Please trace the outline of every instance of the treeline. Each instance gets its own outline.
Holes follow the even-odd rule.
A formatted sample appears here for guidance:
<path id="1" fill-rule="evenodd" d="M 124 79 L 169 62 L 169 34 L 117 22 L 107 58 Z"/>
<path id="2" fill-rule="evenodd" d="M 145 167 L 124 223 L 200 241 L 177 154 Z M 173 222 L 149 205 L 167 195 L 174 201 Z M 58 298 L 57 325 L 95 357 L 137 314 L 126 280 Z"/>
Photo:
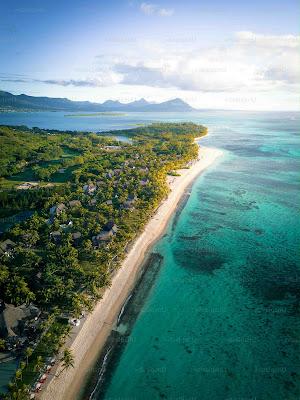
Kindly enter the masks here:
<path id="1" fill-rule="evenodd" d="M 57 316 L 64 315 L 79 316 L 83 310 L 91 310 L 94 304 L 110 281 L 113 271 L 118 268 L 126 254 L 126 249 L 139 233 L 160 203 L 168 195 L 167 175 L 186 165 L 198 156 L 198 148 L 193 139 L 206 133 L 206 128 L 191 123 L 175 124 L 167 123 L 126 130 L 121 133 L 132 138 L 131 144 L 116 141 L 107 135 L 57 132 L 49 134 L 35 129 L 0 127 L 1 163 L 1 176 L 9 176 L 28 167 L 29 162 L 40 180 L 49 180 L 58 167 L 72 167 L 67 181 L 56 185 L 25 190 L 0 190 L 0 215 L 8 215 L 24 210 L 35 210 L 34 214 L 24 221 L 15 225 L 1 236 L 0 271 L 0 292 L 2 302 L 17 305 L 32 302 L 49 315 L 56 315 L 51 330 L 57 322 Z M 50 165 L 43 165 L 38 162 L 48 159 Z M 72 153 L 72 157 L 61 157 L 67 153 Z M 31 358 L 37 358 L 36 351 Z M 58 349 L 60 342 L 53 346 Z M 119 135 L 119 131 L 109 133 Z M 20 385 L 16 384 L 17 391 Z"/>
<path id="2" fill-rule="evenodd" d="M 186 138 L 188 136 L 194 137 L 193 138 L 202 136 L 207 133 L 207 129 L 205 126 L 196 124 L 191 122 L 175 123 L 168 123 L 165 122 L 161 123 L 154 123 L 146 126 L 142 126 L 134 128 L 123 130 L 118 131 L 118 135 L 123 134 L 129 137 L 142 136 L 147 136 L 160 138 L 162 134 L 176 135 L 179 139 L 182 135 Z M 114 131 L 107 131 L 102 133 L 110 134 Z"/>
<path id="3" fill-rule="evenodd" d="M 62 155 L 62 150 L 56 137 L 54 139 L 46 134 L 42 135 L 29 131 L 17 130 L 17 129 L 4 126 L 0 126 L 0 177 L 11 176 L 21 171 L 30 163 L 35 163 L 43 161 L 47 161 Z M 64 138 L 60 136 L 59 141 L 63 140 Z"/>
<path id="4" fill-rule="evenodd" d="M 4 302 L 19 304 L 33 300 L 44 309 L 58 307 L 75 313 L 95 301 L 99 289 L 108 283 L 110 272 L 117 266 L 124 256 L 124 247 L 133 239 L 168 192 L 166 181 L 166 175 L 197 157 L 198 147 L 193 141 L 194 137 L 205 134 L 205 128 L 194 124 L 172 124 L 166 123 L 124 131 L 134 139 L 131 145 L 118 142 L 95 134 L 69 135 L 67 139 L 64 133 L 54 134 L 47 136 L 33 132 L 2 127 L 2 151 L 6 156 L 7 165 L 15 162 L 17 154 L 19 161 L 43 154 L 48 158 L 55 157 L 57 147 L 63 151 L 64 145 L 78 153 L 77 160 L 69 180 L 61 185 L 24 191 L 18 190 L 4 191 L 0 192 L 0 208 L 18 211 L 32 209 L 36 210 L 36 214 L 25 222 L 17 225 L 4 235 L 3 239 L 8 238 L 16 244 L 13 250 L 13 256 L 2 256 L 2 274 L 0 278 L 0 287 Z M 117 233 L 112 234 L 108 241 L 97 243 L 94 238 L 102 232 L 108 221 L 112 221 L 117 228 Z M 59 204 L 63 204 L 61 212 L 50 213 L 50 209 Z M 76 201 L 76 207 L 69 206 Z"/>
<path id="5" fill-rule="evenodd" d="M 39 167 L 40 163 L 46 163 L 52 160 L 61 160 L 61 167 L 70 165 L 72 161 L 61 158 L 66 151 L 76 151 L 78 157 L 85 152 L 100 144 L 110 144 L 113 139 L 104 137 L 91 133 L 74 132 L 70 131 L 64 132 L 53 130 L 44 130 L 36 128 L 0 126 L 0 177 L 8 177 L 17 174 L 27 168 L 34 166 L 38 166 L 37 170 L 47 167 Z M 43 172 L 46 178 L 50 175 L 42 171 L 41 173 L 37 172 L 37 176 L 42 178 Z M 54 173 L 56 172 L 54 167 L 50 165 L 48 168 Z M 80 157 L 77 161 L 81 161 Z"/>

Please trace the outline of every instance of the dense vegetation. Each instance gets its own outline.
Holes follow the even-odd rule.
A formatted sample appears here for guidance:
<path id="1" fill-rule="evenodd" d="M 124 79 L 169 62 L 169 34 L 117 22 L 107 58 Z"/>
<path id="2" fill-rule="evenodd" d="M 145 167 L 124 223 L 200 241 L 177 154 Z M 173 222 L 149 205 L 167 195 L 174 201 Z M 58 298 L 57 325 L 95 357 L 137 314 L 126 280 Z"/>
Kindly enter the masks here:
<path id="1" fill-rule="evenodd" d="M 37 186 L 24 190 L 3 185 L 0 194 L 0 211 L 2 216 L 9 215 L 13 212 L 31 209 L 35 211 L 33 215 L 2 234 L 1 241 L 11 240 L 13 244 L 9 251 L 2 254 L 0 261 L 0 285 L 1 299 L 6 303 L 17 305 L 33 302 L 49 316 L 71 315 L 77 318 L 83 310 L 91 310 L 94 304 L 110 281 L 111 274 L 120 264 L 125 254 L 124 250 L 140 231 L 168 192 L 166 175 L 181 167 L 185 166 L 198 155 L 198 147 L 194 142 L 194 138 L 206 134 L 206 128 L 190 123 L 175 124 L 163 123 L 117 132 L 132 138 L 132 143 L 116 142 L 110 137 L 111 132 L 101 135 L 90 133 L 59 132 L 0 126 L 1 167 L 0 172 L 4 183 L 17 173 L 24 174 L 29 168 L 36 178 Z M 62 175 L 68 176 L 64 181 L 56 182 L 57 169 L 53 170 L 55 160 L 63 170 Z"/>

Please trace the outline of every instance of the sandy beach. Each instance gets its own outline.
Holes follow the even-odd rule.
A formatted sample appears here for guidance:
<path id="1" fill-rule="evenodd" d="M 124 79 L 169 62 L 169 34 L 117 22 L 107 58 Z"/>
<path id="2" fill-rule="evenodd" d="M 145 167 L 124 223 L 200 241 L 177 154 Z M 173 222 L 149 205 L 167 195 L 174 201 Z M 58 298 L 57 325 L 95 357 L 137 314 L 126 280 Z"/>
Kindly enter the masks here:
<path id="1" fill-rule="evenodd" d="M 111 286 L 105 292 L 102 299 L 98 302 L 92 313 L 87 316 L 79 328 L 74 328 L 72 340 L 70 347 L 75 359 L 75 367 L 64 371 L 60 376 L 52 378 L 38 397 L 44 400 L 76 400 L 85 379 L 100 353 L 115 323 L 119 313 L 134 285 L 139 274 L 140 267 L 148 250 L 163 234 L 167 225 L 186 189 L 197 176 L 204 170 L 214 163 L 217 158 L 222 155 L 222 151 L 214 148 L 201 147 L 198 160 L 188 169 L 177 170 L 180 176 L 170 176 L 168 182 L 171 190 L 167 199 L 162 203 L 141 234 L 134 243 L 118 271 L 113 278 Z"/>

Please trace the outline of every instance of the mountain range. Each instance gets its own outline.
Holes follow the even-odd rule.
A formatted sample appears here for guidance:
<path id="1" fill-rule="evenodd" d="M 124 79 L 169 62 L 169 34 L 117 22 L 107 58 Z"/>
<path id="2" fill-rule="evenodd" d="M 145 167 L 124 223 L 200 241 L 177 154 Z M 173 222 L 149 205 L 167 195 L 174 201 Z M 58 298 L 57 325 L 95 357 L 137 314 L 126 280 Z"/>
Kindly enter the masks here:
<path id="1" fill-rule="evenodd" d="M 127 111 L 146 112 L 184 112 L 195 111 L 195 109 L 179 98 L 159 103 L 152 103 L 142 99 L 128 103 L 122 103 L 118 101 L 108 100 L 103 103 L 95 103 L 87 101 L 72 101 L 66 98 L 59 98 L 41 97 L 29 96 L 24 94 L 18 95 L 14 95 L 8 92 L 0 91 L 0 110 L 39 111 L 63 111 L 74 112 L 78 111 L 101 112 L 123 112 Z"/>

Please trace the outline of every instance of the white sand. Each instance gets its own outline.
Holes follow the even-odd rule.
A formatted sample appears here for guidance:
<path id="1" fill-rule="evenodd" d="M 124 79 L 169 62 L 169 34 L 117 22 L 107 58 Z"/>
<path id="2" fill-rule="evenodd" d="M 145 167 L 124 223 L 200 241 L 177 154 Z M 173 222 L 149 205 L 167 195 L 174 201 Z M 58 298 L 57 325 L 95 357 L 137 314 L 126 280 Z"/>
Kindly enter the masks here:
<path id="1" fill-rule="evenodd" d="M 97 304 L 92 313 L 87 316 L 80 329 L 75 328 L 73 341 L 70 346 L 75 359 L 75 367 L 64 371 L 59 377 L 54 377 L 46 386 L 38 397 L 44 400 L 74 400 L 78 398 L 79 392 L 86 378 L 94 364 L 101 350 L 115 323 L 122 306 L 135 284 L 142 263 L 147 251 L 163 234 L 169 220 L 172 215 L 186 188 L 202 171 L 211 165 L 223 153 L 218 149 L 201 147 L 198 160 L 188 169 L 179 170 L 180 176 L 168 178 L 171 191 L 168 197 L 160 206 L 155 214 L 147 224 L 143 232 L 136 240 L 121 267 L 113 278 L 111 286 L 106 290 L 103 297 Z"/>

